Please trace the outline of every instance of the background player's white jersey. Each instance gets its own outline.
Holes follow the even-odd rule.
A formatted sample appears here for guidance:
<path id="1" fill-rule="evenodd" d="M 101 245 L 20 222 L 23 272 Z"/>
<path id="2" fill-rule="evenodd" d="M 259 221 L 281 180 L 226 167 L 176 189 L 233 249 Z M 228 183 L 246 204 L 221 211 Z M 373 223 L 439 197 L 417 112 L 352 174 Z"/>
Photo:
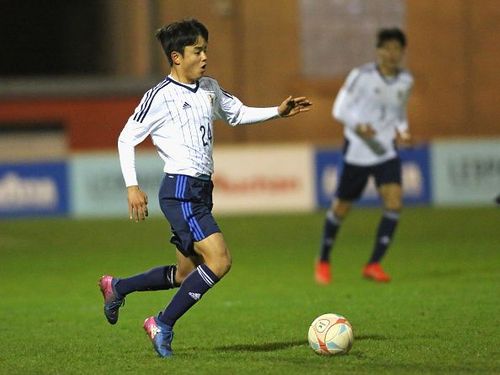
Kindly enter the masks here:
<path id="1" fill-rule="evenodd" d="M 274 118 L 279 117 L 277 107 L 264 108 L 255 108 L 244 106 L 239 99 L 221 89 L 217 81 L 208 77 L 203 77 L 194 84 L 185 84 L 176 81 L 169 75 L 167 78 L 145 93 L 137 108 L 127 122 L 119 137 L 118 144 L 122 172 L 127 186 L 138 185 L 135 167 L 135 158 L 134 147 L 151 134 L 152 141 L 165 164 L 164 172 L 192 176 L 209 175 L 213 174 L 213 160 L 212 156 L 213 142 L 213 121 L 218 118 L 232 125 L 254 123 Z"/>
<path id="2" fill-rule="evenodd" d="M 407 71 L 402 69 L 397 76 L 389 78 L 382 76 L 375 63 L 370 63 L 354 69 L 349 74 L 335 101 L 332 112 L 332 116 L 344 124 L 344 132 L 348 145 L 344 158 L 348 163 L 362 166 L 378 164 L 395 157 L 397 153 L 394 145 L 396 130 L 403 131 L 408 129 L 406 110 L 407 100 L 413 84 L 413 76 Z M 355 133 L 356 125 L 365 123 L 371 125 L 376 132 L 374 142 L 366 142 Z"/>

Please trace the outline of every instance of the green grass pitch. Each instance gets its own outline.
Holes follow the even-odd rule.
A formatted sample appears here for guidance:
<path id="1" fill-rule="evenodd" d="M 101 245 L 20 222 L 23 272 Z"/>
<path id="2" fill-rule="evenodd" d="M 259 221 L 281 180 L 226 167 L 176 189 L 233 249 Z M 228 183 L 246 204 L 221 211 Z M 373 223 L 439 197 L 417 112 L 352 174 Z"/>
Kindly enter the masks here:
<path id="1" fill-rule="evenodd" d="M 170 359 L 161 359 L 156 356 L 142 328 L 143 319 L 159 312 L 173 295 L 172 291 L 138 293 L 128 296 L 117 326 L 109 326 L 102 313 L 102 299 L 96 282 L 104 272 L 124 277 L 174 260 L 174 253 L 169 243 L 169 228 L 165 220 L 158 217 L 139 224 L 119 219 L 83 220 L 53 219 L 0 221 L 0 374 L 397 374 L 500 374 L 500 208 L 407 208 L 404 212 L 395 240 L 383 264 L 394 280 L 385 286 L 361 279 L 360 271 L 370 252 L 380 213 L 378 209 L 356 209 L 346 221 L 339 235 L 334 253 L 334 284 L 324 287 L 315 285 L 312 272 L 323 224 L 323 213 L 220 217 L 219 221 L 233 256 L 233 267 L 230 273 L 177 323 L 173 345 L 175 356 Z M 348 356 L 319 357 L 307 345 L 307 329 L 315 317 L 327 311 L 345 315 L 354 326 L 355 342 Z"/>

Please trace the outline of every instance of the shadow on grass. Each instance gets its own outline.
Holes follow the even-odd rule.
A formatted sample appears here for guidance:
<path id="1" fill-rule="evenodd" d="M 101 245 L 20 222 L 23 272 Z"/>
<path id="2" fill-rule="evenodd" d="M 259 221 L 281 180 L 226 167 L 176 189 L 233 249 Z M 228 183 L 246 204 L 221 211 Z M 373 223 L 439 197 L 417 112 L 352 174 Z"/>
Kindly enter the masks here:
<path id="1" fill-rule="evenodd" d="M 262 352 L 268 352 L 280 350 L 298 346 L 308 345 L 306 340 L 295 340 L 297 341 L 277 342 L 267 343 L 245 344 L 239 344 L 223 346 L 215 347 L 214 350 L 219 351 L 239 351 Z"/>
<path id="2" fill-rule="evenodd" d="M 231 351 L 238 352 L 242 351 L 257 352 L 269 352 L 286 349 L 294 347 L 303 346 L 307 346 L 308 344 L 307 340 L 294 340 L 296 341 L 275 342 L 265 343 L 243 344 L 239 344 L 220 346 L 213 348 L 213 350 L 218 351 Z M 355 337 L 355 341 L 362 340 L 386 340 L 389 338 L 383 335 L 371 334 L 361 335 Z"/>
<path id="3" fill-rule="evenodd" d="M 265 343 L 245 344 L 239 344 L 220 346 L 214 348 L 214 350 L 219 351 L 239 351 L 262 352 L 268 352 L 285 349 L 293 347 L 309 345 L 308 344 L 307 340 L 294 340 L 296 341 L 276 342 Z M 365 335 L 354 336 L 356 341 L 361 340 L 386 340 L 389 338 L 386 336 L 374 334 L 369 334 Z"/>

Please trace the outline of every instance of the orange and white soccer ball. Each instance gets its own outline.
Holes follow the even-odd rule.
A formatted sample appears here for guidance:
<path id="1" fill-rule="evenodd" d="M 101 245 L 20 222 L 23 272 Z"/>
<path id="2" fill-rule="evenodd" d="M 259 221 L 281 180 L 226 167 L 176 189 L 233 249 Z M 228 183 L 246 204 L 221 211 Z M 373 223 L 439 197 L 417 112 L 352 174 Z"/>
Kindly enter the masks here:
<path id="1" fill-rule="evenodd" d="M 317 354 L 325 355 L 344 354 L 348 353 L 352 346 L 354 339 L 352 327 L 348 320 L 343 316 L 331 313 L 327 313 L 320 316 L 314 320 L 309 328 L 308 335 L 308 340 L 311 347 Z"/>

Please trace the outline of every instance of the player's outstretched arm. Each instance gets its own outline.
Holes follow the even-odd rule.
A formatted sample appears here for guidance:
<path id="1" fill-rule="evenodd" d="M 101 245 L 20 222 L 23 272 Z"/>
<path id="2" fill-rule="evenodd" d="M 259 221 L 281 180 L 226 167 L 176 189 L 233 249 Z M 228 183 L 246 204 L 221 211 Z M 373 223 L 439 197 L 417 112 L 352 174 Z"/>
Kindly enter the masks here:
<path id="1" fill-rule="evenodd" d="M 311 109 L 312 103 L 305 97 L 299 97 L 293 98 L 290 96 L 282 102 L 278 108 L 278 112 L 281 117 L 290 117 L 298 114 L 302 112 L 306 112 Z"/>
<path id="2" fill-rule="evenodd" d="M 129 218 L 136 221 L 143 220 L 148 216 L 148 207 L 147 209 L 148 199 L 147 194 L 140 189 L 137 185 L 127 187 L 128 202 L 129 214 Z"/>

